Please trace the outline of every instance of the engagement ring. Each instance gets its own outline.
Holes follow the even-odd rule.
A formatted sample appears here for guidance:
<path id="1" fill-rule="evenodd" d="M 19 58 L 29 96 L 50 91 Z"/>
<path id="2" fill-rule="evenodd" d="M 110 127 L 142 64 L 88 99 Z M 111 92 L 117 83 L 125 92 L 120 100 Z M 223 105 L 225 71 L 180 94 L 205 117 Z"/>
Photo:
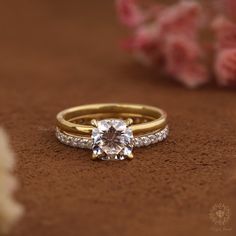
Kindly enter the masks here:
<path id="1" fill-rule="evenodd" d="M 159 142 L 167 138 L 168 134 L 167 116 L 165 112 L 158 108 L 150 106 L 135 104 L 106 104 L 98 104 L 84 105 L 67 109 L 61 112 L 57 116 L 56 138 L 64 144 L 74 147 L 92 149 L 92 159 L 111 160 L 117 160 L 132 159 L 133 157 L 132 151 L 134 147 L 142 147 Z"/>

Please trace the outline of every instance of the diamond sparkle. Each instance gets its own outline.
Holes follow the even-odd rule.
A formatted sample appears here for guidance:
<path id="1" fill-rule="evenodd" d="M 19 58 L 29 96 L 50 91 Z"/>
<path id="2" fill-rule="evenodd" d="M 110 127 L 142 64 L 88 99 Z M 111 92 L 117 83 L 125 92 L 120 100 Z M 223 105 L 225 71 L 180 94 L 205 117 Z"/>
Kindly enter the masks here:
<path id="1" fill-rule="evenodd" d="M 105 120 L 101 120 L 97 122 L 97 126 L 93 129 L 91 138 L 93 142 L 92 148 L 93 152 L 93 157 L 98 158 L 104 160 L 123 160 L 128 157 L 132 158 L 133 142 L 133 134 L 131 129 L 127 125 L 125 121 L 117 119 L 107 119 Z"/>

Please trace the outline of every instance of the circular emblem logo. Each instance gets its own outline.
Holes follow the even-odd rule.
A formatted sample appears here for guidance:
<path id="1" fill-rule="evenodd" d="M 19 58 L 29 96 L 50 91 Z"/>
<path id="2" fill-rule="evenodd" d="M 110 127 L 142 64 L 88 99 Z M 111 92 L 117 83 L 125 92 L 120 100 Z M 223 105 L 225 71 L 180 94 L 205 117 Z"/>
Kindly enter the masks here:
<path id="1" fill-rule="evenodd" d="M 209 213 L 209 216 L 212 222 L 217 225 L 222 226 L 226 224 L 229 221 L 230 217 L 230 211 L 229 207 L 222 203 L 216 203 L 211 209 Z"/>

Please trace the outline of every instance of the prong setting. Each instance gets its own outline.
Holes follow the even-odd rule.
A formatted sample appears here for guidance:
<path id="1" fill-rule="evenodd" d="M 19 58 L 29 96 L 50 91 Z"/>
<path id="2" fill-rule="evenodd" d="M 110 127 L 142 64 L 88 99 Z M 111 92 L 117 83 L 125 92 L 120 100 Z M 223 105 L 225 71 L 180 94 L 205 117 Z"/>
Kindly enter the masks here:
<path id="1" fill-rule="evenodd" d="M 133 123 L 133 119 L 132 118 L 128 118 L 128 120 L 127 118 L 125 122 L 127 125 L 127 127 L 131 126 Z"/>
<path id="2" fill-rule="evenodd" d="M 127 156 L 129 160 L 132 160 L 134 157 L 133 153 L 131 153 Z"/>
<path id="3" fill-rule="evenodd" d="M 97 127 L 98 124 L 96 119 L 92 119 L 91 122 L 91 124 L 95 127 Z"/>

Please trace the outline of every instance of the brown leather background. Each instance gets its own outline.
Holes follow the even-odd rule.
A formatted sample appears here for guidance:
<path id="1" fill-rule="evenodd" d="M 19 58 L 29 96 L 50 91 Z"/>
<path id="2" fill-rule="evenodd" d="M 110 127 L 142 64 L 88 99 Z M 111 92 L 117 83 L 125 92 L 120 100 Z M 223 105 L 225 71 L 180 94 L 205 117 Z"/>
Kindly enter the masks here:
<path id="1" fill-rule="evenodd" d="M 117 22 L 112 1 L 107 0 L 101 1 L 13 1 L 1 1 L 0 8 L 0 122 L 11 136 L 12 145 L 17 154 L 18 159 L 17 174 L 21 183 L 17 196 L 26 208 L 25 216 L 14 229 L 11 236 L 36 236 L 87 235 L 91 236 L 154 235 L 233 235 L 236 211 L 234 207 L 235 183 L 231 178 L 236 176 L 235 160 L 236 156 L 236 90 L 220 89 L 212 85 L 194 91 L 188 90 L 165 78 L 159 78 L 158 74 L 134 63 L 118 46 L 120 39 L 126 35 Z M 94 162 L 90 160 L 90 152 L 66 147 L 56 141 L 53 131 L 56 113 L 65 108 L 76 105 L 98 102 L 132 102 L 159 106 L 168 112 L 171 131 L 168 141 L 146 148 L 135 150 L 135 157 L 134 161 L 112 162 Z M 229 206 L 232 214 L 230 221 L 223 229 L 213 225 L 208 214 L 213 205 L 219 201 Z"/>

